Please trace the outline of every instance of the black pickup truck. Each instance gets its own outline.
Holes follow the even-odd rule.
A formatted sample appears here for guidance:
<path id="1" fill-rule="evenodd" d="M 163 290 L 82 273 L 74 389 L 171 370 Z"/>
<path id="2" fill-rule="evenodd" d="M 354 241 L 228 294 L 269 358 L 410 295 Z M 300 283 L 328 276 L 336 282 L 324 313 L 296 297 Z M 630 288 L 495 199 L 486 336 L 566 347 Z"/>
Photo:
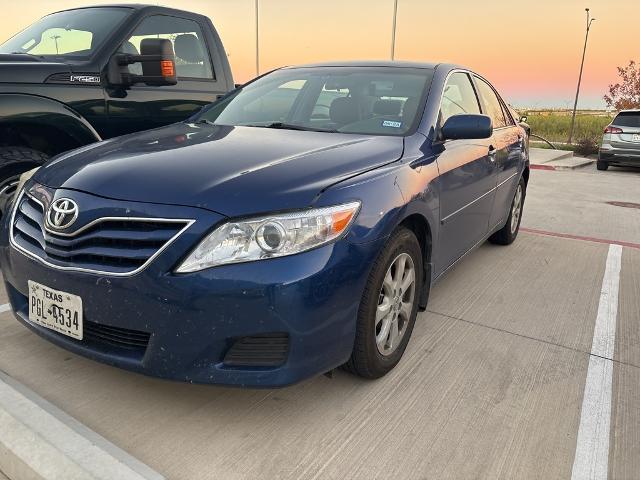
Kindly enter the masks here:
<path id="1" fill-rule="evenodd" d="M 48 15 L 0 45 L 0 209 L 14 192 L 20 174 L 40 165 L 53 155 L 97 141 L 184 120 L 205 105 L 234 88 L 234 82 L 223 45 L 210 19 L 204 16 L 184 11 L 150 5 L 110 5 L 67 10 Z"/>

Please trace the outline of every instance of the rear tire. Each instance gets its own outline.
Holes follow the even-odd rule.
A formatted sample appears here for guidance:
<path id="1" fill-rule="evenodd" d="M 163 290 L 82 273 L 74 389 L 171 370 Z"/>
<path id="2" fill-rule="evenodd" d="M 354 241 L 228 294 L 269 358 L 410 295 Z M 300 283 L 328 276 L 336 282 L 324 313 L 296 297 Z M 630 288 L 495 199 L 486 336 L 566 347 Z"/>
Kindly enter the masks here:
<path id="1" fill-rule="evenodd" d="M 393 233 L 386 245 L 375 261 L 365 287 L 358 314 L 354 346 L 351 357 L 343 368 L 359 376 L 370 379 L 382 377 L 396 366 L 402 357 L 410 338 L 417 315 L 422 286 L 423 272 L 423 263 L 421 247 L 413 232 L 402 227 Z"/>
<path id="2" fill-rule="evenodd" d="M 606 162 L 599 160 L 596 162 L 596 166 L 597 170 L 601 171 L 605 171 L 609 168 L 609 164 Z"/>
<path id="3" fill-rule="evenodd" d="M 502 228 L 489 237 L 489 242 L 500 245 L 508 245 L 514 242 L 518 234 L 521 221 L 526 192 L 526 185 L 523 177 L 521 178 L 515 192 L 506 223 Z"/>
<path id="4" fill-rule="evenodd" d="M 20 176 L 25 172 L 42 165 L 49 158 L 47 154 L 36 150 L 24 147 L 0 147 L 0 215 L 1 217 L 13 198 Z"/>

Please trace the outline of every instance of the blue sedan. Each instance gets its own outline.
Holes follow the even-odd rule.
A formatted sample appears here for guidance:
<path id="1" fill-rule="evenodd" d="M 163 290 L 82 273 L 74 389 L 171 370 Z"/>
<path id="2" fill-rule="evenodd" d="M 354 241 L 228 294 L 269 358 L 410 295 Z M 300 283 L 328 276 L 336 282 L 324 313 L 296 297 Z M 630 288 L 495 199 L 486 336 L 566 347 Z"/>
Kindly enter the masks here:
<path id="1" fill-rule="evenodd" d="M 341 366 L 365 378 L 380 378 L 399 362 L 409 342 L 418 311 L 426 308 L 431 286 L 462 257 L 487 240 L 504 246 L 513 242 L 518 233 L 529 174 L 527 134 L 495 89 L 481 76 L 455 65 L 391 62 L 321 64 L 279 69 L 236 89 L 184 123 L 93 144 L 55 158 L 22 184 L 0 236 L 0 260 L 13 312 L 18 320 L 39 335 L 69 351 L 135 372 L 182 381 L 248 386 L 284 386 Z"/>

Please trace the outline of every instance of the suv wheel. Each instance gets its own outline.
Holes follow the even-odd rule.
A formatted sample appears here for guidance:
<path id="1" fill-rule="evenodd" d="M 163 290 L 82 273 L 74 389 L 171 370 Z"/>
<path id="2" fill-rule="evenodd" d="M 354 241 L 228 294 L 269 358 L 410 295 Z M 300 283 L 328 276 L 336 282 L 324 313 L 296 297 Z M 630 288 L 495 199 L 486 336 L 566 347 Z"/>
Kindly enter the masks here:
<path id="1" fill-rule="evenodd" d="M 521 178 L 514 195 L 508 217 L 505 225 L 499 230 L 489 237 L 489 241 L 492 243 L 502 245 L 508 245 L 514 242 L 518 234 L 521 221 L 525 197 L 526 195 L 526 185 L 524 179 Z"/>
<path id="2" fill-rule="evenodd" d="M 13 197 L 21 175 L 25 172 L 41 165 L 50 157 L 44 153 L 33 149 L 22 147 L 0 147 L 0 216 L 3 214 Z"/>
<path id="3" fill-rule="evenodd" d="M 372 379 L 381 377 L 390 371 L 400 360 L 409 341 L 417 315 L 423 275 L 423 265 L 421 247 L 414 233 L 405 228 L 400 228 L 392 235 L 387 244 L 374 263 L 365 288 L 358 314 L 356 335 L 353 352 L 348 362 L 344 365 L 345 369 L 360 376 Z"/>
<path id="4" fill-rule="evenodd" d="M 609 165 L 608 163 L 600 160 L 599 159 L 596 163 L 596 166 L 597 170 L 601 171 L 605 171 L 608 169 Z"/>

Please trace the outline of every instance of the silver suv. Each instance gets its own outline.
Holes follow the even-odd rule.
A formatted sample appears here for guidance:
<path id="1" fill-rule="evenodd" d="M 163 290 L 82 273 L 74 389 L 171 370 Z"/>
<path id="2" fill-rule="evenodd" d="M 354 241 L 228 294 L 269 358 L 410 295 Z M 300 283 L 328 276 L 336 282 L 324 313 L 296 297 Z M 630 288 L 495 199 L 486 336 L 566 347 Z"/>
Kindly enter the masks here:
<path id="1" fill-rule="evenodd" d="M 640 110 L 623 110 L 618 113 L 611 123 L 605 129 L 597 163 L 597 170 L 607 170 L 610 165 L 631 165 L 640 166 Z"/>

